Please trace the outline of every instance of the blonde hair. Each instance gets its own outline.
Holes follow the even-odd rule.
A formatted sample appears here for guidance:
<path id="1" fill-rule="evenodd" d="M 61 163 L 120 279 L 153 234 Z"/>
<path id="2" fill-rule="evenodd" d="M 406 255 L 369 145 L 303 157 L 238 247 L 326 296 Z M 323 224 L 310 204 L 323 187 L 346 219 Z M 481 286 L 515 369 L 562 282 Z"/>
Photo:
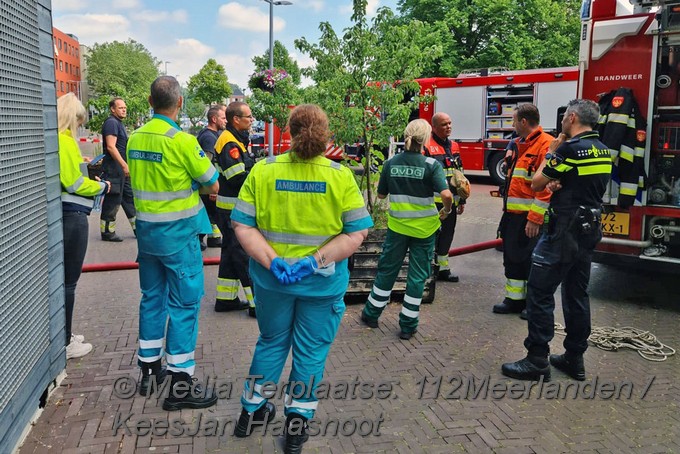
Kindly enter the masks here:
<path id="1" fill-rule="evenodd" d="M 74 93 L 68 93 L 57 98 L 58 128 L 59 133 L 70 130 L 73 137 L 76 137 L 78 127 L 86 121 L 87 117 L 87 112 L 80 100 L 76 97 Z"/>
<path id="2" fill-rule="evenodd" d="M 430 137 L 432 128 L 428 122 L 422 119 L 417 119 L 410 122 L 406 127 L 404 131 L 405 147 L 406 151 L 416 152 L 420 153 L 424 144 Z"/>
<path id="3" fill-rule="evenodd" d="M 328 117 L 322 109 L 318 105 L 310 104 L 304 104 L 296 107 L 291 111 L 288 122 L 288 126 L 291 136 L 291 150 L 299 157 L 304 160 L 307 160 L 324 153 L 330 136 Z"/>

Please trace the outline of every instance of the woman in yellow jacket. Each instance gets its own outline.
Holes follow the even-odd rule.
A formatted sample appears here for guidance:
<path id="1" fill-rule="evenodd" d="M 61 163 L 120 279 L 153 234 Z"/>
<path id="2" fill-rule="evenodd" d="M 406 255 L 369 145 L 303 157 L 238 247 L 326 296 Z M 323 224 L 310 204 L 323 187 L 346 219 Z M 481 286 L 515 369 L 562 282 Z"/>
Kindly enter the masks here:
<path id="1" fill-rule="evenodd" d="M 65 289 L 65 326 L 67 359 L 81 357 L 92 351 L 92 345 L 84 342 L 84 337 L 72 334 L 71 329 L 76 287 L 80 276 L 88 243 L 88 216 L 92 210 L 95 196 L 108 192 L 110 186 L 108 182 L 92 180 L 83 174 L 84 161 L 75 138 L 78 127 L 84 123 L 87 117 L 85 108 L 73 93 L 69 93 L 57 99 L 60 176 L 63 224 Z"/>

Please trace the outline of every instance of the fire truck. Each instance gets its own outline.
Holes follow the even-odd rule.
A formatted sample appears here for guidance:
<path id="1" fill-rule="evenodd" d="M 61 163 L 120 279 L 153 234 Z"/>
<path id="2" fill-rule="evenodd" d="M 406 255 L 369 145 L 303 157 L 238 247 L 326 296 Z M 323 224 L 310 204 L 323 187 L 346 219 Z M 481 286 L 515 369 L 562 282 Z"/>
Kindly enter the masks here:
<path id="1" fill-rule="evenodd" d="M 680 1 L 644 0 L 584 0 L 581 9 L 582 26 L 580 36 L 578 97 L 599 101 L 602 112 L 604 99 L 610 99 L 614 108 L 626 101 L 622 97 L 604 98 L 605 94 L 625 88 L 632 90 L 632 95 L 647 126 L 637 131 L 641 162 L 636 195 L 634 203 L 621 203 L 623 182 L 617 178 L 616 171 L 623 164 L 621 155 L 616 157 L 612 181 L 605 197 L 603 220 L 604 239 L 598 247 L 597 261 L 606 262 L 632 261 L 654 265 L 653 260 L 664 269 L 678 269 L 672 264 L 680 264 Z M 622 115 L 621 121 L 633 121 Z"/>
<path id="2" fill-rule="evenodd" d="M 459 145 L 461 157 L 466 174 L 489 174 L 496 184 L 502 184 L 505 179 L 501 167 L 509 139 L 513 137 L 512 117 L 515 107 L 524 103 L 536 104 L 541 114 L 541 124 L 546 132 L 555 132 L 559 124 L 557 117 L 558 108 L 577 96 L 578 67 L 555 68 L 511 71 L 503 69 L 486 69 L 478 71 L 466 71 L 454 78 L 440 77 L 418 79 L 421 96 L 434 96 L 434 101 L 420 104 L 418 116 L 430 122 L 435 112 L 445 112 L 451 117 L 453 125 L 452 137 Z"/>

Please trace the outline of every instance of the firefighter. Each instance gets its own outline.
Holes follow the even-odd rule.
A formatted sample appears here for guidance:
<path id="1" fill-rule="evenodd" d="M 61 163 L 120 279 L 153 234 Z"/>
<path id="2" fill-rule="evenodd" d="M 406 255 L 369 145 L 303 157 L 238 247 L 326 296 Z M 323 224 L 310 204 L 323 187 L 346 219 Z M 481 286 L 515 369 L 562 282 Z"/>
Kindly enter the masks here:
<path id="1" fill-rule="evenodd" d="M 261 390 L 264 383 L 278 383 L 291 348 L 293 357 L 288 383 L 303 383 L 311 388 L 301 394 L 299 387 L 291 385 L 287 388 L 284 403 L 286 417 L 284 454 L 299 453 L 308 437 L 306 429 L 307 421 L 314 416 L 318 402 L 314 391 L 323 377 L 325 362 L 345 310 L 343 299 L 349 280 L 347 259 L 362 243 L 372 222 L 351 171 L 323 157 L 329 135 L 327 116 L 319 106 L 301 104 L 290 113 L 291 152 L 258 162 L 242 187 L 232 218 L 238 238 L 251 256 L 250 267 L 256 291 L 258 325 L 261 331 L 248 375 L 256 379 L 246 381 L 242 399 L 243 409 L 234 432 L 238 438 L 250 435 L 253 424 L 260 424 L 273 419 L 276 409 Z"/>
<path id="2" fill-rule="evenodd" d="M 591 330 L 588 288 L 593 250 L 602 237 L 601 222 L 601 209 L 602 197 L 609 181 L 612 167 L 611 152 L 599 139 L 598 133 L 592 130 L 598 123 L 599 111 L 597 104 L 589 100 L 578 99 L 569 102 L 562 123 L 562 134 L 550 144 L 549 152 L 531 181 L 535 192 L 547 188 L 553 192 L 548 213 L 549 222 L 533 252 L 527 297 L 528 335 L 523 343 L 528 352 L 526 357 L 516 362 L 503 364 L 502 373 L 509 377 L 525 380 L 551 379 L 550 364 L 577 380 L 585 380 L 583 357 Z M 567 334 L 563 343 L 566 351 L 563 355 L 549 355 L 549 343 L 554 336 L 554 291 L 562 284 L 562 305 Z"/>
<path id="3" fill-rule="evenodd" d="M 503 215 L 501 222 L 500 233 L 503 240 L 503 260 L 506 280 L 504 301 L 493 306 L 493 312 L 501 314 L 520 313 L 525 317 L 527 282 L 531 265 L 531 254 L 538 240 L 539 233 L 543 224 L 551 193 L 547 190 L 536 192 L 531 187 L 531 178 L 544 160 L 548 148 L 554 137 L 544 132 L 540 124 L 540 113 L 534 104 L 523 104 L 513 111 L 513 126 L 519 137 L 511 141 L 510 146 L 511 153 L 506 160 L 509 164 L 506 178 L 508 182 L 504 197 Z"/>
<path id="4" fill-rule="evenodd" d="M 423 146 L 430 138 L 431 127 L 425 120 L 419 119 L 409 123 L 404 131 L 405 151 L 389 160 L 384 164 L 378 186 L 378 197 L 382 199 L 389 195 L 388 230 L 378 265 L 378 272 L 372 289 L 361 315 L 362 322 L 372 328 L 378 328 L 378 319 L 389 301 L 392 289 L 407 252 L 409 253 L 409 265 L 405 295 L 399 319 L 401 331 L 399 338 L 409 340 L 417 332 L 419 310 L 422 299 L 424 284 L 429 275 L 436 234 L 445 218 L 453 213 L 453 197 L 448 187 L 442 166 L 434 159 L 421 155 Z M 444 207 L 438 213 L 432 193 L 440 193 Z"/>
<path id="5" fill-rule="evenodd" d="M 198 330 L 198 317 L 201 298 L 204 292 L 203 265 L 198 234 L 211 232 L 208 217 L 199 197 L 198 189 L 203 186 L 210 194 L 218 191 L 217 173 L 193 135 L 182 132 L 176 123 L 182 100 L 179 83 L 174 77 L 161 76 L 152 83 L 149 101 L 155 113 L 153 118 L 130 136 L 127 153 L 135 204 L 137 212 L 139 280 L 142 293 L 139 314 L 139 346 L 138 357 L 142 372 L 140 394 L 146 394 L 152 374 L 159 383 L 164 378 L 165 372 L 161 365 L 165 340 L 167 369 L 171 376 L 171 393 L 163 402 L 164 410 L 176 410 L 184 408 L 206 408 L 216 403 L 217 396 L 192 386 L 192 377 L 195 367 L 194 354 Z M 177 394 L 183 387 L 186 392 L 191 386 L 192 392 Z"/>
<path id="6" fill-rule="evenodd" d="M 249 133 L 253 119 L 250 107 L 244 102 L 237 101 L 229 104 L 226 110 L 226 128 L 221 134 L 215 145 L 216 165 L 219 174 L 220 189 L 216 200 L 218 227 L 222 234 L 221 256 L 217 279 L 215 311 L 220 312 L 248 309 L 248 313 L 252 318 L 256 316 L 251 280 L 248 270 L 248 257 L 235 236 L 231 223 L 231 212 L 235 205 L 240 190 L 255 162 L 254 155 L 248 151 Z M 239 282 L 243 288 L 247 301 L 241 301 L 238 297 Z"/>
<path id="7" fill-rule="evenodd" d="M 449 139 L 452 129 L 452 121 L 449 115 L 443 112 L 433 114 L 432 123 L 432 134 L 422 153 L 428 157 L 432 157 L 440 163 L 444 169 L 445 175 L 450 188 L 454 169 L 463 171 L 458 144 Z M 463 214 L 465 207 L 465 200 L 454 192 L 454 209 L 441 224 L 441 228 L 435 241 L 435 252 L 438 269 L 437 281 L 459 282 L 459 277 L 451 272 L 448 253 L 453 240 L 458 215 Z M 441 210 L 443 206 L 442 199 L 439 193 L 435 193 L 434 198 L 437 210 Z"/>
<path id="8" fill-rule="evenodd" d="M 103 176 L 110 181 L 111 189 L 103 201 L 100 219 L 101 240 L 109 242 L 122 242 L 123 238 L 116 233 L 116 216 L 121 205 L 135 234 L 136 234 L 136 215 L 130 181 L 128 164 L 125 157 L 128 135 L 122 120 L 127 117 L 127 109 L 125 101 L 118 97 L 109 101 L 110 115 L 104 122 L 102 128 L 102 135 L 104 142 L 104 157 L 102 163 Z"/>
<path id="9" fill-rule="evenodd" d="M 208 125 L 198 133 L 197 139 L 203 150 L 211 161 L 214 161 L 215 145 L 221 133 L 225 128 L 226 124 L 226 116 L 225 114 L 226 106 L 222 104 L 210 106 L 207 113 Z M 201 194 L 201 199 L 207 211 L 212 227 L 212 233 L 207 236 L 207 244 L 203 243 L 203 237 L 206 235 L 201 235 L 201 250 L 207 247 L 216 248 L 221 247 L 222 240 L 220 231 L 217 225 L 216 206 L 216 195 Z"/>

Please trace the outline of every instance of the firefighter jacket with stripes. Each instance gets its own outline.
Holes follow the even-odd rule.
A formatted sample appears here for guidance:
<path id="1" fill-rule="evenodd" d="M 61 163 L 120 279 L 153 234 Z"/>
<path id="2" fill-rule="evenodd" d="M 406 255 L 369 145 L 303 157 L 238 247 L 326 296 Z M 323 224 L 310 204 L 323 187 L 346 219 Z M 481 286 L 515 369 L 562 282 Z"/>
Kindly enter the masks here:
<path id="1" fill-rule="evenodd" d="M 526 139 L 519 138 L 513 139 L 514 145 L 511 149 L 514 155 L 511 159 L 514 164 L 509 169 L 508 173 L 509 183 L 506 195 L 504 211 L 517 214 L 526 214 L 528 220 L 536 224 L 543 225 L 545 213 L 550 203 L 551 192 L 546 189 L 539 192 L 532 191 L 531 184 L 534 174 L 544 160 L 550 144 L 554 137 L 544 131 L 539 125 Z"/>
<path id="2" fill-rule="evenodd" d="M 454 195 L 454 205 L 465 204 L 465 200 L 457 195 L 455 188 L 451 188 L 451 179 L 453 176 L 453 169 L 463 172 L 463 167 L 458 143 L 454 142 L 449 139 L 441 140 L 433 133 L 430 138 L 429 142 L 423 147 L 423 154 L 427 157 L 431 157 L 440 163 L 443 167 L 447 182 Z M 443 203 L 439 193 L 434 193 L 435 203 Z"/>
<path id="3" fill-rule="evenodd" d="M 240 190 L 255 162 L 254 156 L 246 149 L 249 143 L 248 132 L 240 132 L 235 129 L 231 125 L 227 125 L 226 129 L 222 132 L 215 145 L 216 158 L 215 159 L 215 165 L 220 175 L 219 180 L 220 186 L 216 202 L 217 208 L 229 211 L 233 210 Z"/>
<path id="4" fill-rule="evenodd" d="M 646 121 L 643 117 L 631 89 L 625 88 L 620 88 L 609 92 L 599 100 L 600 114 L 598 129 L 602 142 L 612 150 L 612 158 L 615 168 L 612 179 L 616 182 L 620 182 L 618 205 L 623 208 L 627 208 L 633 205 L 638 194 L 644 189 L 646 177 L 644 167 L 644 160 L 646 136 Z"/>

